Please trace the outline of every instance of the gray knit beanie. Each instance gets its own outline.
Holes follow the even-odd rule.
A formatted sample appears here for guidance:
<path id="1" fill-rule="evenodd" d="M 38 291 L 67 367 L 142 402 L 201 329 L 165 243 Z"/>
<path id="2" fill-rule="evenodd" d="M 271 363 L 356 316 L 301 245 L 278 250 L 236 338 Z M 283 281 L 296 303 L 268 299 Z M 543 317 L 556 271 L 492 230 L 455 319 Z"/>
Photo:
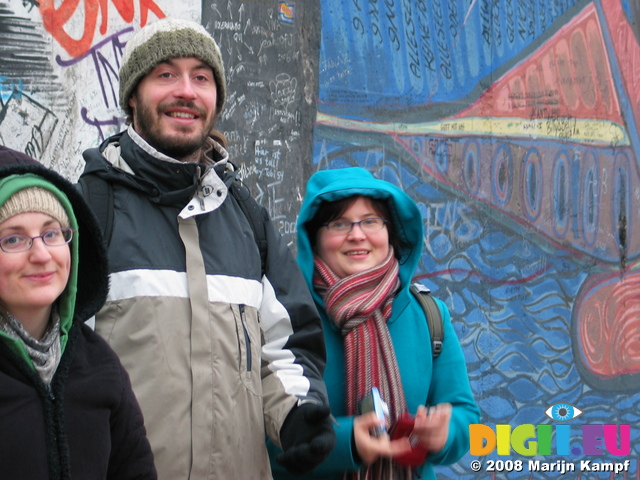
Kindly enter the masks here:
<path id="1" fill-rule="evenodd" d="M 164 18 L 146 26 L 136 33 L 127 43 L 123 53 L 122 64 L 119 75 L 119 97 L 120 105 L 128 116 L 132 114 L 129 104 L 129 99 L 140 80 L 160 63 L 173 58 L 194 57 L 200 59 L 212 68 L 217 86 L 216 114 L 222 110 L 226 96 L 226 85 L 224 68 L 219 47 L 204 27 L 197 23 L 189 20 L 172 18 Z"/>
<path id="2" fill-rule="evenodd" d="M 63 206 L 53 193 L 43 188 L 37 187 L 30 187 L 18 191 L 10 197 L 0 208 L 0 223 L 18 214 L 30 212 L 44 213 L 58 221 L 62 227 L 66 227 L 70 226 L 69 218 Z"/>

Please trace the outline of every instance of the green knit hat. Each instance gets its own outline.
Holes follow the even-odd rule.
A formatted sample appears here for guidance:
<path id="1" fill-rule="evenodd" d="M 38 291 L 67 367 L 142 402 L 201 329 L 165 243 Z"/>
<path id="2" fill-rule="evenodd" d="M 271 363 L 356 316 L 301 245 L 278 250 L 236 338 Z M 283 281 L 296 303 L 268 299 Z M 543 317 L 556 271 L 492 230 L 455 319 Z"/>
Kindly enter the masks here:
<path id="1" fill-rule="evenodd" d="M 226 85 L 224 68 L 219 47 L 206 29 L 199 24 L 190 20 L 171 18 L 164 18 L 146 26 L 136 33 L 127 43 L 123 53 L 122 64 L 119 75 L 120 84 L 119 89 L 119 99 L 121 107 L 128 115 L 132 114 L 129 99 L 140 80 L 160 63 L 173 58 L 194 57 L 200 59 L 212 68 L 217 86 L 216 114 L 222 110 L 226 96 Z"/>

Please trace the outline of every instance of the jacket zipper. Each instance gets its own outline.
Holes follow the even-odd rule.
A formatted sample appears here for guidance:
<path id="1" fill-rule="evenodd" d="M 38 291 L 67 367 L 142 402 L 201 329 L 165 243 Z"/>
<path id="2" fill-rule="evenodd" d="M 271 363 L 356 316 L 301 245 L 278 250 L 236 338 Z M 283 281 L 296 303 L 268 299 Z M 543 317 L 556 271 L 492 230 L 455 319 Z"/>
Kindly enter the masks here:
<path id="1" fill-rule="evenodd" d="M 53 391 L 51 384 L 44 384 L 45 388 L 46 397 L 53 403 L 55 403 L 56 399 L 56 397 Z M 53 383 L 53 377 L 50 382 Z"/>
<path id="2" fill-rule="evenodd" d="M 251 341 L 245 324 L 245 305 L 241 304 L 239 307 L 241 322 L 245 339 L 246 351 L 246 355 L 247 371 L 251 371 L 252 365 L 251 345 Z"/>

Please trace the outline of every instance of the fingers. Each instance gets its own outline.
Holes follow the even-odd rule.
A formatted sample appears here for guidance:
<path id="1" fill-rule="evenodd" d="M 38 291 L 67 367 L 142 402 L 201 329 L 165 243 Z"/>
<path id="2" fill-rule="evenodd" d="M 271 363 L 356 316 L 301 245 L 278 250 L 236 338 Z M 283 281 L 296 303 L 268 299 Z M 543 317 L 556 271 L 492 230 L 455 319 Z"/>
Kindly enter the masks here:
<path id="1" fill-rule="evenodd" d="M 437 419 L 450 419 L 452 411 L 452 405 L 449 403 L 442 403 L 430 408 L 429 411 L 428 417 L 432 416 Z"/>
<path id="2" fill-rule="evenodd" d="M 452 407 L 450 403 L 444 403 L 427 408 L 423 406 L 418 407 L 415 419 L 415 427 L 428 427 L 435 428 L 449 422 L 452 412 Z"/>
<path id="3" fill-rule="evenodd" d="M 424 419 L 426 418 L 428 413 L 428 409 L 423 405 L 420 405 L 417 410 L 416 416 L 415 417 L 416 421 L 419 419 Z"/>
<path id="4" fill-rule="evenodd" d="M 382 457 L 389 458 L 408 453 L 412 448 L 408 437 L 391 440 L 388 434 L 384 434 L 376 437 L 371 435 L 371 431 L 382 423 L 373 412 L 355 417 L 353 431 L 356 449 L 361 460 L 366 464 L 370 464 Z"/>
<path id="5" fill-rule="evenodd" d="M 364 431 L 366 430 L 368 432 L 373 431 L 377 427 L 381 426 L 385 426 L 383 421 L 380 420 L 374 412 L 368 412 L 368 413 L 355 417 L 354 422 L 354 430 L 357 424 L 358 428 Z"/>
<path id="6" fill-rule="evenodd" d="M 418 437 L 423 446 L 433 452 L 437 452 L 443 449 L 449 435 L 449 424 L 452 412 L 452 406 L 448 403 L 444 403 L 428 408 L 420 407 L 416 415 L 414 427 L 414 432 Z"/>

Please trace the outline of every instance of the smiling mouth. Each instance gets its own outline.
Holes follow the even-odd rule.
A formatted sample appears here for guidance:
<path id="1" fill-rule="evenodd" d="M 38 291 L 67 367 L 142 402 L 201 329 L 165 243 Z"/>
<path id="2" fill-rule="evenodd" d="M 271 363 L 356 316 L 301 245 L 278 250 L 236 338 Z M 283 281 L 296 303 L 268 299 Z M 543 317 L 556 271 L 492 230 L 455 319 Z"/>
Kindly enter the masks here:
<path id="1" fill-rule="evenodd" d="M 364 250 L 362 251 L 351 251 L 346 253 L 346 255 L 350 256 L 359 255 L 365 255 L 369 253 L 368 251 Z"/>
<path id="2" fill-rule="evenodd" d="M 184 112 L 170 112 L 166 114 L 168 115 L 168 116 L 176 118 L 193 119 L 197 118 L 197 116 L 196 115 Z"/>
<path id="3" fill-rule="evenodd" d="M 55 275 L 55 272 L 43 272 L 39 273 L 35 273 L 28 275 L 25 276 L 35 281 L 40 281 L 47 280 L 51 278 Z"/>

